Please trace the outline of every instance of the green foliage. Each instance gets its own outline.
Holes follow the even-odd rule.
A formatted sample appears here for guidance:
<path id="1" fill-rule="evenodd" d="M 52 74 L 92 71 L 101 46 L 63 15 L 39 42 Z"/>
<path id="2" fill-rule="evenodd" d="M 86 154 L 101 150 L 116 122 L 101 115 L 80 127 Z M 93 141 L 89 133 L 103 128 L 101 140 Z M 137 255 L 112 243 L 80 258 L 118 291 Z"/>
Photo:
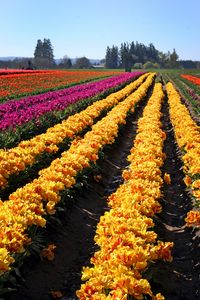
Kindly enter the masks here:
<path id="1" fill-rule="evenodd" d="M 39 39 L 37 42 L 37 43 L 34 53 L 34 57 L 35 59 L 43 57 L 43 42 Z"/>
<path id="2" fill-rule="evenodd" d="M 177 69 L 181 67 L 186 68 L 200 68 L 200 62 L 184 61 L 178 61 L 179 56 L 174 48 L 171 54 L 169 50 L 166 54 L 156 49 L 154 45 L 151 43 L 147 46 L 141 43 L 135 42 L 134 41 L 130 43 L 127 42 L 121 43 L 120 49 L 116 46 L 111 47 L 107 46 L 105 59 L 106 63 L 106 68 L 123 68 L 127 71 L 131 71 L 131 69 L 136 63 L 140 63 L 145 64 L 149 61 L 155 65 L 148 68 L 152 68 L 159 69 L 157 68 Z"/>
<path id="3" fill-rule="evenodd" d="M 48 39 L 44 38 L 43 42 L 39 39 L 37 42 L 37 44 L 34 53 L 34 64 L 38 67 L 51 67 L 55 65 L 53 52 L 53 48 L 50 39 Z"/>
<path id="4" fill-rule="evenodd" d="M 160 69 L 160 64 L 158 63 L 154 63 L 154 68 L 156 69 Z"/>
<path id="5" fill-rule="evenodd" d="M 119 54 L 118 47 L 117 47 L 113 45 L 112 48 L 108 47 L 107 46 L 106 55 L 105 62 L 106 68 L 114 69 L 118 68 L 119 62 Z"/>
<path id="6" fill-rule="evenodd" d="M 177 54 L 175 49 L 173 49 L 173 51 L 171 55 L 170 56 L 169 64 L 171 68 L 177 68 L 179 66 L 178 59 L 178 54 Z"/>
<path id="7" fill-rule="evenodd" d="M 135 44 L 134 42 L 128 43 L 127 42 L 121 44 L 120 51 L 119 51 L 117 46 L 113 46 L 112 48 L 108 47 L 107 46 L 106 55 L 106 67 L 109 68 L 117 68 L 118 66 L 121 68 L 125 68 L 125 71 L 131 71 L 131 67 L 136 63 L 142 63 L 142 64 L 149 60 L 153 63 L 158 62 L 159 58 L 158 53 L 159 53 L 152 43 L 150 43 L 147 47 L 143 44 L 136 42 Z"/>
<path id="8" fill-rule="evenodd" d="M 159 69 L 160 67 L 161 66 L 157 63 L 153 63 L 149 61 L 147 62 L 144 64 L 143 63 L 143 68 L 146 69 Z"/>
<path id="9" fill-rule="evenodd" d="M 154 64 L 152 62 L 148 61 L 144 64 L 143 65 L 144 70 L 145 69 L 149 69 L 154 68 Z"/>
<path id="10" fill-rule="evenodd" d="M 180 67 L 181 67 L 185 69 L 193 69 L 197 67 L 197 66 L 196 62 L 195 62 L 191 60 L 181 60 L 179 61 Z"/>
<path id="11" fill-rule="evenodd" d="M 138 69 L 142 69 L 143 68 L 143 64 L 141 63 L 135 63 L 133 67 L 133 68 Z"/>

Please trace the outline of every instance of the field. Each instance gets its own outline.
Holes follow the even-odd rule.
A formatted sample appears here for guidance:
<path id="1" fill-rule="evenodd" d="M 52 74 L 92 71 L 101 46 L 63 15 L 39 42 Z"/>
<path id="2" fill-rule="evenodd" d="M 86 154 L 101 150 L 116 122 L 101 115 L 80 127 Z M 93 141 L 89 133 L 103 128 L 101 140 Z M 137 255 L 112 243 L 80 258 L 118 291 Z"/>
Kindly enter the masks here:
<path id="1" fill-rule="evenodd" d="M 74 71 L 44 71 L 22 72 L 5 70 L 0 73 L 0 220 L 0 300 L 48 300 L 52 299 L 71 300 L 133 300 L 137 299 L 172 300 L 200 300 L 200 254 L 199 250 L 200 230 L 200 71 L 172 70 L 121 72 L 109 70 Z"/>

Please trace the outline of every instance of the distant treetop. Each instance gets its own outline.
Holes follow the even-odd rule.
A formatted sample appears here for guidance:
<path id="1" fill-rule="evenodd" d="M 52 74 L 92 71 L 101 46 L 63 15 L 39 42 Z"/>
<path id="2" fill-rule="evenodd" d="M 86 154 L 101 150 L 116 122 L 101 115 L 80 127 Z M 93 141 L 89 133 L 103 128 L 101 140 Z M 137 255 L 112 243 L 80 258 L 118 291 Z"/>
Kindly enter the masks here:
<path id="1" fill-rule="evenodd" d="M 39 67 L 51 67 L 55 65 L 53 50 L 53 48 L 50 39 L 48 39 L 44 38 L 43 41 L 39 39 L 38 40 L 35 48 L 34 55 L 34 64 Z"/>
<path id="2" fill-rule="evenodd" d="M 121 43 L 120 49 L 119 47 L 114 45 L 111 47 L 107 46 L 105 60 L 105 64 L 107 68 L 125 68 L 126 71 L 130 71 L 132 67 L 140 65 L 146 66 L 166 68 L 175 68 L 179 67 L 178 59 L 178 55 L 174 48 L 172 53 L 169 52 L 166 54 L 156 49 L 154 45 L 151 43 L 147 46 L 141 43 L 135 42 L 134 41 L 130 43 L 127 42 Z"/>

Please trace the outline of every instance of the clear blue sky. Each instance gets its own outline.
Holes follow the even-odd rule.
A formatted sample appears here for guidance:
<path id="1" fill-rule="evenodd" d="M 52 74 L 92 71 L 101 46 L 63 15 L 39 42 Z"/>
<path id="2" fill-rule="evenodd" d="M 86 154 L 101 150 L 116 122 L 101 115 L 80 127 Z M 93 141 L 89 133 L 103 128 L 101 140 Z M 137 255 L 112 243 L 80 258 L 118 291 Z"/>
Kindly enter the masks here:
<path id="1" fill-rule="evenodd" d="M 87 0 L 0 0 L 0 35 L 1 39 L 0 50 L 0 57 L 5 56 L 16 56 L 33 57 L 34 50 L 38 39 L 49 38 L 53 44 L 55 58 L 61 58 L 66 55 L 72 58 L 84 56 L 91 58 L 104 58 L 107 46 L 115 45 L 119 47 L 122 42 L 128 42 L 137 41 L 147 45 L 152 42 L 156 48 L 164 52 L 176 50 L 180 59 L 187 59 L 200 60 L 200 0 Z"/>

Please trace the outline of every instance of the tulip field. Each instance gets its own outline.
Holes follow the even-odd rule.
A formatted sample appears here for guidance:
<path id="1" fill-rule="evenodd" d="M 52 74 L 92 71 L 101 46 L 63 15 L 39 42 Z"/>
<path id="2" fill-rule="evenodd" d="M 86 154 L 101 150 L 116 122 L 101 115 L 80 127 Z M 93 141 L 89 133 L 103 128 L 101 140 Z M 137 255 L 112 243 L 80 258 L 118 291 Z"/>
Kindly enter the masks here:
<path id="1" fill-rule="evenodd" d="M 4 72 L 0 72 L 0 101 L 4 101 L 8 99 L 13 98 L 19 97 L 30 94 L 35 94 L 39 92 L 43 92 L 45 90 L 53 90 L 59 88 L 68 86 L 79 83 L 82 81 L 85 81 L 98 78 L 105 77 L 121 73 L 114 71 L 94 71 L 96 70 L 82 72 L 76 71 L 60 71 L 38 70 L 22 70 L 17 72 L 13 70 L 9 72 L 6 69 Z"/>
<path id="2" fill-rule="evenodd" d="M 151 72 L 143 71 L 127 72 L 106 70 L 58 71 L 1 70 L 0 75 L 0 275 L 0 300 L 46 300 L 50 299 L 73 300 L 149 300 L 196 300 L 200 298 L 200 151 L 200 74 L 170 71 Z"/>

